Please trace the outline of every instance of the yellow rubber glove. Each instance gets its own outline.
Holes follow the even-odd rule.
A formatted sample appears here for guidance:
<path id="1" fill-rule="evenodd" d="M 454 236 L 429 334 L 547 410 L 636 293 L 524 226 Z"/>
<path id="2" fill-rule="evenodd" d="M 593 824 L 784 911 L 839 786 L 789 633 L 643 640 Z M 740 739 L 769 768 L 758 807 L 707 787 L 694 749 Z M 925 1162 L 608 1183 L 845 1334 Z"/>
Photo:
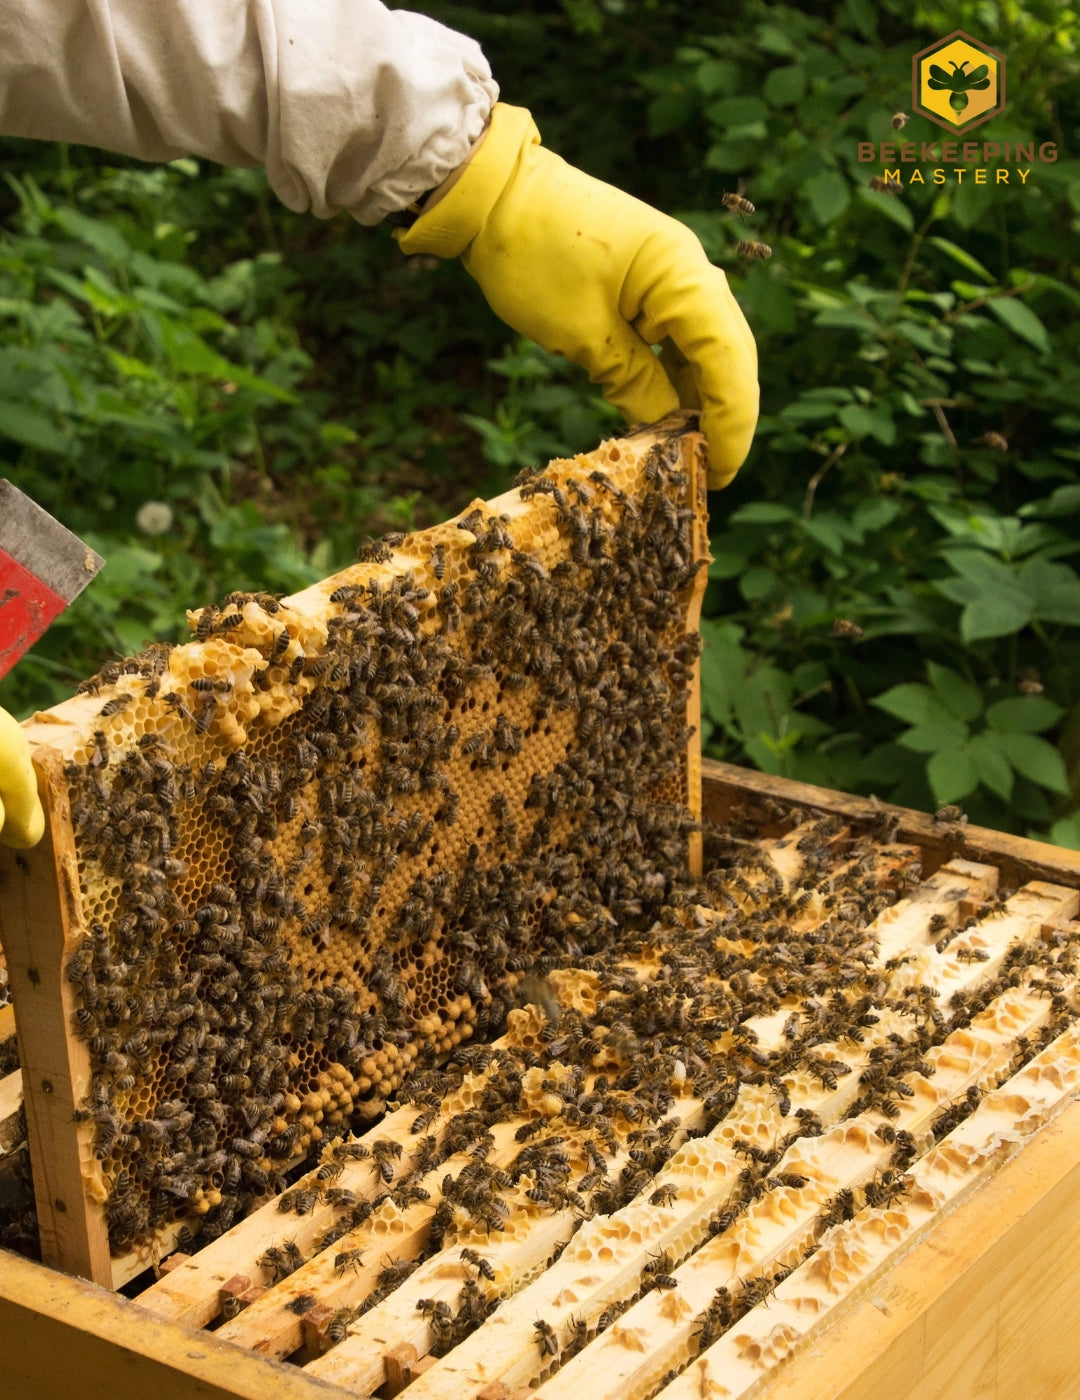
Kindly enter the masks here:
<path id="1" fill-rule="evenodd" d="M 581 365 L 630 422 L 651 422 L 680 407 L 700 409 L 710 455 L 709 486 L 729 484 L 749 450 L 758 413 L 757 361 L 753 337 L 722 271 L 709 263 L 697 238 L 687 227 L 617 189 L 588 176 L 541 147 L 539 133 L 528 111 L 497 103 L 487 133 L 454 183 L 410 228 L 396 234 L 404 253 L 461 256 L 465 268 L 480 284 L 492 309 L 512 328 Z M 652 350 L 653 344 L 666 347 L 662 362 Z"/>
<path id="2" fill-rule="evenodd" d="M 25 849 L 37 844 L 44 831 L 45 818 L 38 797 L 35 777 L 30 758 L 29 746 L 23 731 L 16 721 L 7 711 L 0 709 L 0 843 L 18 849 Z"/>

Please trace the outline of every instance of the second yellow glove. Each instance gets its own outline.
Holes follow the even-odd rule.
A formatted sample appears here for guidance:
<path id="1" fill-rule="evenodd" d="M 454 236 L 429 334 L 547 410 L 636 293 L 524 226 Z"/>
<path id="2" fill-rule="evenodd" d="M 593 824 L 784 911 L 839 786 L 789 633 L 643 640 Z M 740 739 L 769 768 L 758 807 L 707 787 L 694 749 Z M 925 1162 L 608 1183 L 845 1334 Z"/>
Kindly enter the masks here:
<path id="1" fill-rule="evenodd" d="M 538 131 L 527 110 L 497 104 L 487 135 L 448 192 L 407 230 L 396 235 L 404 252 L 458 257 L 481 286 L 491 307 L 512 328 L 583 366 L 629 421 L 650 422 L 681 406 L 700 409 L 710 457 L 709 485 L 717 488 L 729 484 L 749 450 L 758 412 L 757 360 L 753 337 L 721 270 L 710 265 L 696 236 L 682 224 L 619 190 L 582 173 L 542 147 Z M 667 343 L 676 349 L 661 362 L 650 347 Z M 663 366 L 687 361 L 673 383 Z"/>
<path id="2" fill-rule="evenodd" d="M 0 843 L 19 849 L 29 848 L 39 841 L 44 831 L 44 816 L 37 794 L 37 787 L 28 744 L 22 729 L 7 711 L 0 709 Z"/>

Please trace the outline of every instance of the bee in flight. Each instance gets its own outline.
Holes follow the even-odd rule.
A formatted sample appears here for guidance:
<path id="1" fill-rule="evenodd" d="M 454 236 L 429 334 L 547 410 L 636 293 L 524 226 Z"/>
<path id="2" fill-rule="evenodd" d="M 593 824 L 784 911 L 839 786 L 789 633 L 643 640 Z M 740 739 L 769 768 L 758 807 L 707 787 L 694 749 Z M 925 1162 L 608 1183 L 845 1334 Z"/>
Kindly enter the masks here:
<path id="1" fill-rule="evenodd" d="M 952 60 L 953 73 L 949 74 L 940 65 L 930 64 L 928 86 L 934 90 L 945 90 L 950 92 L 949 105 L 958 114 L 963 112 L 969 104 L 968 91 L 984 90 L 990 87 L 989 69 L 987 64 L 980 65 L 966 73 L 967 59 L 961 65 Z"/>
<path id="2" fill-rule="evenodd" d="M 722 197 L 722 203 L 724 208 L 747 215 L 753 214 L 756 210 L 756 206 L 748 199 L 740 193 L 732 192 L 725 192 Z"/>

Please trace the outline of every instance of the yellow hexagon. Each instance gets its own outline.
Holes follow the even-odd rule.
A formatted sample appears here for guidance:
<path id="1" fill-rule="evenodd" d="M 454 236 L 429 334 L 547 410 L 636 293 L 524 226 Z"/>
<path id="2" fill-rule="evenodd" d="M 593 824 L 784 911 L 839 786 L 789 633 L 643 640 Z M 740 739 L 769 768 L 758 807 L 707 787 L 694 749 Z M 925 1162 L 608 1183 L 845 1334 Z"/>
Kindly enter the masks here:
<path id="1" fill-rule="evenodd" d="M 1003 109 L 1005 98 L 1005 56 L 961 31 L 957 31 L 913 56 L 913 104 L 916 110 L 947 129 L 959 134 L 989 119 Z"/>

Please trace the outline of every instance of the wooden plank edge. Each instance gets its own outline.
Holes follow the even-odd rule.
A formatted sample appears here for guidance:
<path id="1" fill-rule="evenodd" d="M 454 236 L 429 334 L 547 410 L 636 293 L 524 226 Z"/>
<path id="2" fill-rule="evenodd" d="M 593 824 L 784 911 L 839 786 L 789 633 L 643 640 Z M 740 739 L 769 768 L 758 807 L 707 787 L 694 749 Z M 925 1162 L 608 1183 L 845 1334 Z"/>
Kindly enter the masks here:
<path id="1" fill-rule="evenodd" d="M 992 1387 L 982 1394 L 1064 1395 L 1080 1370 L 1080 1289 L 1075 1282 L 1080 1253 L 1080 1101 L 1074 1101 L 1033 1136 L 1020 1151 L 908 1252 L 871 1290 L 852 1302 L 814 1344 L 762 1385 L 757 1400 L 958 1400 L 970 1400 L 972 1376 L 965 1370 L 965 1341 L 956 1315 L 982 1319 L 991 1329 L 994 1367 L 1004 1359 L 1014 1366 L 1017 1379 L 1040 1363 L 1029 1345 L 1041 1318 L 1051 1311 L 1060 1342 L 1055 1374 L 1039 1378 L 1045 1386 Z M 1045 1288 L 1014 1266 L 1021 1254 L 1061 1263 L 1053 1288 Z"/>
<path id="2" fill-rule="evenodd" d="M 10 1151 L 18 1142 L 22 1136 L 20 1116 L 23 1101 L 22 1078 L 21 1071 L 17 1070 L 0 1079 L 0 1157 Z"/>
<path id="3" fill-rule="evenodd" d="M 1018 886 L 1034 878 L 1080 887 L 1080 852 L 969 824 L 943 823 L 925 813 L 709 759 L 702 759 L 703 820 L 724 823 L 736 805 L 760 805 L 769 800 L 836 815 L 862 826 L 892 816 L 897 819 L 896 840 L 920 845 L 925 854 L 923 874 L 928 876 L 949 860 L 959 857 L 999 866 L 1005 886 Z"/>
<path id="4" fill-rule="evenodd" d="M 687 633 L 699 633 L 702 607 L 708 582 L 708 565 L 713 561 L 709 548 L 707 492 L 707 454 L 703 436 L 699 433 L 688 434 L 682 439 L 681 449 L 689 481 L 689 503 L 694 512 L 692 529 L 693 557 L 705 561 L 693 581 L 687 609 Z M 701 655 L 699 649 L 692 666 L 686 715 L 686 723 L 690 731 L 687 743 L 687 784 L 688 806 L 695 821 L 701 824 L 703 799 L 701 725 Z M 703 873 L 704 846 L 701 829 L 691 833 L 688 839 L 688 866 L 691 874 L 700 878 Z"/>
<path id="5" fill-rule="evenodd" d="M 7 957 L 12 1001 L 16 1010 L 24 1099 L 42 1258 L 50 1265 L 107 1286 L 113 1280 L 103 1199 L 89 1190 L 84 1163 L 93 1161 L 90 1146 L 94 1125 L 73 1120 L 91 1081 L 89 1047 L 72 1029 L 75 1008 L 74 989 L 63 971 L 72 948 L 84 932 L 77 858 L 63 761 L 56 749 L 38 748 L 33 759 L 47 822 L 45 836 L 35 849 L 10 855 L 0 850 L 0 868 L 6 880 L 0 911 L 0 937 Z"/>
<path id="6" fill-rule="evenodd" d="M 90 1283 L 69 1277 L 0 1249 L 0 1354 L 4 1355 L 3 1400 L 40 1400 L 46 1396 L 76 1395 L 81 1400 L 148 1400 L 257 1400 L 330 1400 L 343 1392 L 296 1368 L 254 1355 L 208 1334 L 164 1321 L 122 1297 Z"/>

